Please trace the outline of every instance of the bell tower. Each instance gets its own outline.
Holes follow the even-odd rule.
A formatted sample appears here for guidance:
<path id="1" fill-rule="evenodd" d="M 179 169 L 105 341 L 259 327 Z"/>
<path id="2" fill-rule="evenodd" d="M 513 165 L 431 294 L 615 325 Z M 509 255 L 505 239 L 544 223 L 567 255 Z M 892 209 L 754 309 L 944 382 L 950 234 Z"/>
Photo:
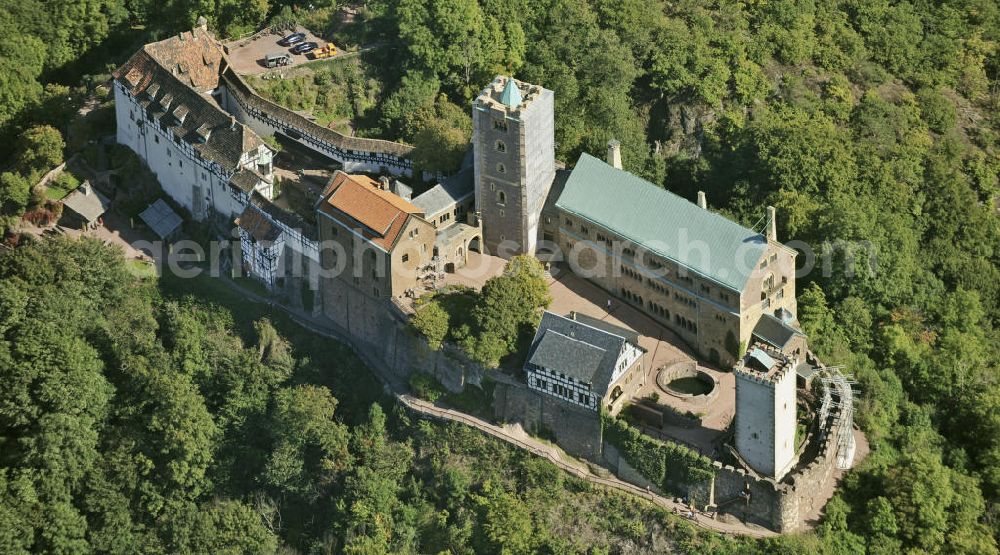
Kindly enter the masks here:
<path id="1" fill-rule="evenodd" d="M 482 222 L 486 252 L 507 258 L 521 253 L 534 253 L 538 236 L 540 214 L 555 174 L 554 139 L 554 93 L 540 86 L 518 81 L 510 77 L 498 76 L 474 99 L 472 110 L 476 209 Z"/>

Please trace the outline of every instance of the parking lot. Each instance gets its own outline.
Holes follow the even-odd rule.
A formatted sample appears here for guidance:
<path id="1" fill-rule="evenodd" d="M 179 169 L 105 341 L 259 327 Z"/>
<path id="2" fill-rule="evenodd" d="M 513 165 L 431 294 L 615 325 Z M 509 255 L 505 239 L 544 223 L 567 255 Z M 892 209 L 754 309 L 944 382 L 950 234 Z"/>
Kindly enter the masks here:
<path id="1" fill-rule="evenodd" d="M 264 65 L 264 59 L 268 54 L 287 53 L 291 55 L 292 62 L 283 68 L 294 67 L 310 60 L 307 55 L 296 55 L 290 53 L 290 47 L 279 45 L 278 40 L 292 33 L 287 31 L 279 33 L 259 33 L 247 38 L 227 43 L 225 45 L 229 53 L 228 57 L 233 68 L 238 74 L 259 74 L 270 70 Z M 304 42 L 317 42 L 318 48 L 322 48 L 328 43 L 303 27 L 299 27 L 295 30 L 306 35 Z M 273 69 L 280 70 L 281 66 Z"/>

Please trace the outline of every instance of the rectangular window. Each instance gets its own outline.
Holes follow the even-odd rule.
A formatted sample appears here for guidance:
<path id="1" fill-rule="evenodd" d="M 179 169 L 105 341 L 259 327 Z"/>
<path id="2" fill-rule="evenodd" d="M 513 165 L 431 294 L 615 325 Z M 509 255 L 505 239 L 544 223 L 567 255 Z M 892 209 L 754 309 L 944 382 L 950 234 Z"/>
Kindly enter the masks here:
<path id="1" fill-rule="evenodd" d="M 401 258 L 401 261 L 405 263 L 406 261 L 407 263 L 409 259 L 409 255 L 407 254 L 403 254 Z"/>

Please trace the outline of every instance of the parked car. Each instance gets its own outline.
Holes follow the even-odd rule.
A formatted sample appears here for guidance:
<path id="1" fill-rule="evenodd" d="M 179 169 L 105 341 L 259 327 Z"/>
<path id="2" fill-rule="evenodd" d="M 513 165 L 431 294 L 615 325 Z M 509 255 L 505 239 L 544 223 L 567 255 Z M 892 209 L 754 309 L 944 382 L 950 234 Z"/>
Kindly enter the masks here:
<path id="1" fill-rule="evenodd" d="M 289 54 L 284 52 L 279 52 L 266 55 L 264 60 L 266 67 L 271 68 L 287 65 L 291 63 L 291 58 Z"/>
<path id="2" fill-rule="evenodd" d="M 294 54 L 304 54 L 313 50 L 317 48 L 318 44 L 315 42 L 305 42 L 295 46 L 290 50 Z"/>
<path id="3" fill-rule="evenodd" d="M 303 41 L 306 37 L 304 33 L 296 32 L 285 37 L 279 40 L 277 44 L 285 46 L 290 46 L 294 45 Z"/>

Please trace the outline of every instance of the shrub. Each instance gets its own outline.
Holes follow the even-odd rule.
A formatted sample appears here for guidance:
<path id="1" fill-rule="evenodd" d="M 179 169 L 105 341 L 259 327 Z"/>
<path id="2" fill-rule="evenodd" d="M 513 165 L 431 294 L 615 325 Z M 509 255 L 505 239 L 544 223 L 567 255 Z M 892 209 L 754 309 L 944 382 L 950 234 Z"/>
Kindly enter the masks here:
<path id="1" fill-rule="evenodd" d="M 603 414 L 602 419 L 605 439 L 619 450 L 629 464 L 650 481 L 660 486 L 662 490 L 678 494 L 684 494 L 684 485 L 704 482 L 713 476 L 711 460 L 685 446 L 673 442 L 657 440 L 643 434 L 623 420 Z"/>
<path id="2" fill-rule="evenodd" d="M 409 379 L 410 388 L 417 397 L 431 402 L 435 402 L 443 396 L 445 392 L 443 387 L 437 379 L 427 373 L 421 372 L 414 372 Z"/>
<path id="3" fill-rule="evenodd" d="M 917 96 L 922 116 L 930 129 L 938 133 L 943 133 L 955 126 L 957 119 L 957 112 L 955 106 L 949 99 L 933 88 L 925 88 L 918 91 Z"/>

